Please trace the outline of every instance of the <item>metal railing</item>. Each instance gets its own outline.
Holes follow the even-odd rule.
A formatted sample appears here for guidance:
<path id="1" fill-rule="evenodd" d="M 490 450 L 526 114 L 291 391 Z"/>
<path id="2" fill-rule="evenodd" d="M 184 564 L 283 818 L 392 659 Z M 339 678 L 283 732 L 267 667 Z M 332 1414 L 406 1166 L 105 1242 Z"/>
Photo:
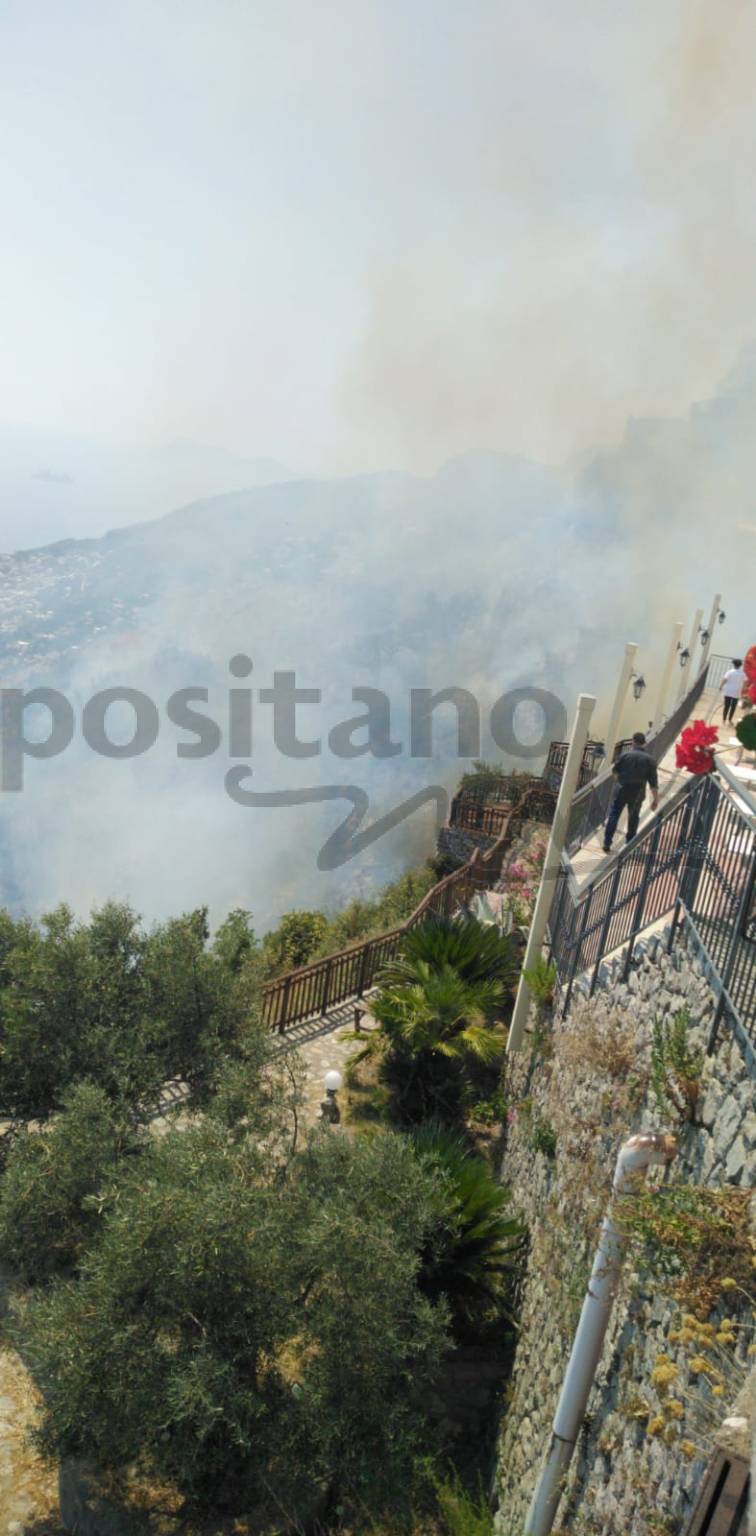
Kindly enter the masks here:
<path id="1" fill-rule="evenodd" d="M 404 924 L 378 936 L 356 943 L 341 951 L 290 971 L 268 983 L 263 990 L 262 1013 L 264 1024 L 282 1034 L 289 1025 L 322 1013 L 349 999 L 362 997 L 372 986 L 377 975 L 398 952 L 404 935 L 414 927 L 434 916 L 449 916 L 469 902 L 477 891 L 491 888 L 500 874 L 505 857 L 521 827 L 528 820 L 552 821 L 557 798 L 537 780 L 515 807 L 510 807 L 499 838 L 483 853 L 476 849 L 468 863 L 436 884 Z"/>
<path id="2" fill-rule="evenodd" d="M 616 783 L 608 770 L 604 775 L 587 786 L 574 797 L 567 822 L 566 847 L 572 853 L 592 836 L 605 820 Z M 657 764 L 665 756 L 707 686 L 708 668 L 700 672 L 693 685 L 672 714 L 647 741 L 646 748 Z"/>
<path id="3" fill-rule="evenodd" d="M 550 745 L 546 763 L 543 770 L 542 777 L 547 786 L 556 793 L 560 787 L 569 746 L 568 741 L 553 741 Z M 592 780 L 604 764 L 606 755 L 603 743 L 591 740 L 587 742 L 584 749 L 578 779 L 578 788 L 582 788 Z"/>
<path id="4" fill-rule="evenodd" d="M 548 933 L 551 955 L 564 991 L 563 1009 L 568 1010 L 576 977 L 590 974 L 589 992 L 595 989 L 602 960 L 626 946 L 623 975 L 629 974 L 635 940 L 640 933 L 671 913 L 669 949 L 680 921 L 685 924 L 707 959 L 718 1001 L 710 1047 L 724 1012 L 728 1013 L 753 1066 L 756 1034 L 756 909 L 754 904 L 756 817 L 736 778 L 737 796 L 730 793 L 732 775 L 719 773 L 689 780 L 616 857 L 581 888 L 577 887 L 567 856 L 563 856 L 552 905 Z"/>
<path id="5" fill-rule="evenodd" d="M 719 654 L 713 654 L 709 656 L 708 669 L 708 680 L 707 687 L 715 689 L 719 689 L 723 677 L 725 673 L 732 665 L 733 658 Z"/>

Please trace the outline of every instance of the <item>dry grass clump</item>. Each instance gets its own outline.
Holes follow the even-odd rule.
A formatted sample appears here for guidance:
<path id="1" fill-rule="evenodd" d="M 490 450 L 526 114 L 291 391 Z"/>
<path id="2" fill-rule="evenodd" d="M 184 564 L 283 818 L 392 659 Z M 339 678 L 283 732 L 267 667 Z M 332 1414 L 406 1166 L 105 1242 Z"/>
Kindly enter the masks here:
<path id="1" fill-rule="evenodd" d="M 57 1532 L 59 1512 L 57 1478 L 57 1469 L 44 1462 L 29 1442 L 28 1435 L 36 1415 L 38 1395 L 29 1375 L 18 1355 L 0 1342 L 0 1531 L 5 1531 L 14 1521 L 23 1524 L 50 1521 L 50 1533 Z"/>
<path id="2" fill-rule="evenodd" d="M 633 1020 L 623 1009 L 610 1006 L 602 999 L 578 1001 L 572 1010 L 569 1029 L 559 1033 L 556 1045 L 556 1054 L 566 1067 L 592 1073 L 599 1073 L 611 1080 L 625 1083 L 629 1077 L 642 1072 L 641 1053 L 639 1049 L 637 1020 Z M 648 1074 L 644 1074 L 644 1084 Z"/>

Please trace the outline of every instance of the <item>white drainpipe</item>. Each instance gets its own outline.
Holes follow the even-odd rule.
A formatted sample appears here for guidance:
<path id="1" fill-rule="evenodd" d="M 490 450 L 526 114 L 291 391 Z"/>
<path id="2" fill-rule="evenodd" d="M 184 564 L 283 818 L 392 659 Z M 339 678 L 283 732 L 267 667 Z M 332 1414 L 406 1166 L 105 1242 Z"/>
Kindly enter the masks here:
<path id="1" fill-rule="evenodd" d="M 603 1221 L 593 1267 L 554 1419 L 551 1442 L 530 1507 L 525 1528 L 526 1536 L 549 1536 L 564 1487 L 564 1479 L 572 1457 L 583 1420 L 618 1286 L 627 1239 L 614 1221 L 611 1202 Z M 674 1137 L 667 1133 L 646 1133 L 631 1137 L 620 1149 L 613 1182 L 612 1198 L 630 1193 L 651 1165 L 667 1164 L 677 1153 L 677 1144 Z"/>

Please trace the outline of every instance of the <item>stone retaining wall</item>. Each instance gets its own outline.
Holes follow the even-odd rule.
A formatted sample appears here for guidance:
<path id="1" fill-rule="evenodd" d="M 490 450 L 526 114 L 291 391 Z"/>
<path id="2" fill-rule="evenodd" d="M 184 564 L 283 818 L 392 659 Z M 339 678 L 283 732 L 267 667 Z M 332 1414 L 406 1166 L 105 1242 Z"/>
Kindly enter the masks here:
<path id="1" fill-rule="evenodd" d="M 494 844 L 495 838 L 486 835 L 445 825 L 439 831 L 437 842 L 438 853 L 452 859 L 461 866 L 468 863 L 476 849 L 485 852 Z"/>
<path id="2" fill-rule="evenodd" d="M 530 1227 L 531 1245 L 515 1367 L 498 1450 L 496 1529 L 500 1536 L 522 1536 L 527 1510 L 545 1449 L 620 1144 L 640 1129 L 676 1129 L 673 1116 L 660 1117 L 648 1080 L 654 1017 L 686 1007 L 690 1013 L 689 1040 L 705 1048 L 715 1004 L 702 963 L 683 937 L 667 957 L 662 936 L 644 944 L 625 984 L 612 966 L 605 969 L 602 988 L 591 1001 L 578 995 L 568 1018 L 558 1022 L 540 1060 L 519 1057 L 509 1087 L 510 1123 L 503 1175 Z M 608 1333 L 586 1419 L 555 1529 L 573 1536 L 678 1536 L 706 1469 L 700 1455 L 684 1454 L 685 1424 L 672 1446 L 650 1433 L 655 1405 L 651 1374 L 660 1352 L 677 1358 L 668 1334 L 679 1326 L 680 1307 L 628 1264 Z M 754 1087 L 740 1050 L 724 1027 L 716 1054 L 705 1063 L 696 1124 L 680 1127 L 680 1152 L 670 1176 L 703 1186 L 744 1185 L 753 1174 L 756 1146 Z M 705 1411 L 715 1423 L 728 1409 L 709 1395 Z M 745 1344 L 740 1365 L 733 1367 L 732 1398 L 745 1378 Z"/>

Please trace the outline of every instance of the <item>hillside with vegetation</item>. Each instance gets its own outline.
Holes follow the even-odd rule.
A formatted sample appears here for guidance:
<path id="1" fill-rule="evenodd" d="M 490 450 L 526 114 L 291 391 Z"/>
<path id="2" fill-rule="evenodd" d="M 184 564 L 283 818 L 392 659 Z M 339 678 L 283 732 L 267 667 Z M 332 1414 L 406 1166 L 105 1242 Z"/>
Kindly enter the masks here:
<path id="1" fill-rule="evenodd" d="M 479 1486 L 493 1449 L 491 1396 L 506 1375 L 516 1282 L 525 1234 L 497 1180 L 488 1136 L 475 1133 L 476 1113 L 496 1096 L 517 963 L 512 938 L 473 919 L 429 923 L 408 934 L 372 1005 L 377 1021 L 363 1070 L 375 1111 L 338 1130 L 304 1124 L 302 1064 L 293 1050 L 279 1051 L 259 1020 L 262 990 L 281 971 L 403 922 L 443 872 L 432 863 L 404 875 L 372 902 L 355 901 L 331 918 L 313 910 L 288 913 L 260 942 L 247 912 L 233 912 L 211 937 L 204 909 L 146 929 L 128 907 L 111 903 L 81 923 L 63 906 L 37 924 L 3 915 L 0 931 L 0 1114 L 3 1118 L 0 1249 L 10 1269 L 12 1302 L 4 1337 L 24 1361 L 40 1396 L 33 1436 L 40 1467 L 84 1465 L 107 1496 L 134 1510 L 148 1504 L 158 1525 L 181 1518 L 202 1533 L 232 1520 L 249 1532 L 484 1531 L 490 1522 Z M 482 1349 L 495 1359 L 481 1391 L 469 1385 Z M 162 1099 L 164 1084 L 180 1079 L 186 1094 L 173 1110 Z"/>

